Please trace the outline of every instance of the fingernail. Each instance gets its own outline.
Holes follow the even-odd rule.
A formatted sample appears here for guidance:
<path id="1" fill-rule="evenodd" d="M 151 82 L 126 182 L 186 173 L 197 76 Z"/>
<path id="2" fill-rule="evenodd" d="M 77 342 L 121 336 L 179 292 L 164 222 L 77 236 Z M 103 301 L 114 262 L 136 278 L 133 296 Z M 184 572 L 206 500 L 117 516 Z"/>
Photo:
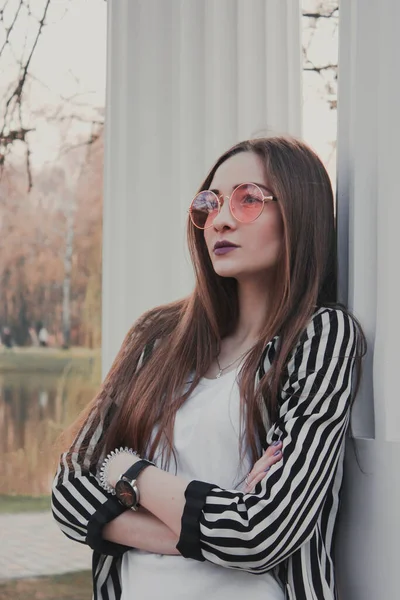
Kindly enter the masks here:
<path id="1" fill-rule="evenodd" d="M 281 443 L 278 439 L 278 441 L 275 441 L 272 445 L 272 446 L 276 446 L 280 444 Z"/>
<path id="2" fill-rule="evenodd" d="M 279 450 L 277 450 L 274 454 L 273 456 L 276 456 L 280 454 L 282 452 Z"/>

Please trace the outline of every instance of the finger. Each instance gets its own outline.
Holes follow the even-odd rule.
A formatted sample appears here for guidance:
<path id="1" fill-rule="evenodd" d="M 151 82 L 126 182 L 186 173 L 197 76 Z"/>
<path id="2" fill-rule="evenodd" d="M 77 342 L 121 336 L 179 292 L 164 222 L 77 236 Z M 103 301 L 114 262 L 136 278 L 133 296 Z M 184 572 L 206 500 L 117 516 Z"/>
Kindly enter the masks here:
<path id="1" fill-rule="evenodd" d="M 274 446 L 270 446 L 265 450 L 263 455 L 256 462 L 253 467 L 249 475 L 257 474 L 265 470 L 268 466 L 273 464 L 276 462 L 276 458 L 280 459 L 280 454 L 282 451 L 282 443 L 278 441 L 278 444 Z"/>
<path id="2" fill-rule="evenodd" d="M 276 451 L 276 455 L 267 457 L 267 459 L 259 462 L 253 468 L 249 474 L 247 478 L 247 485 L 252 484 L 253 480 L 261 474 L 266 472 L 266 470 L 271 468 L 275 464 L 282 459 L 282 452 L 280 451 Z"/>
<path id="3" fill-rule="evenodd" d="M 269 446 L 261 457 L 255 464 L 253 468 L 257 466 L 259 463 L 262 464 L 269 458 L 273 457 L 276 453 L 277 451 L 281 451 L 283 446 L 282 442 L 278 441 L 273 445 Z"/>
<path id="4" fill-rule="evenodd" d="M 245 491 L 246 494 L 249 494 L 254 491 L 254 489 L 258 482 L 262 480 L 268 474 L 265 472 L 261 473 L 257 473 L 259 474 L 251 480 L 252 481 L 247 484 Z M 268 467 L 268 471 L 270 468 L 272 467 Z"/>
<path id="5" fill-rule="evenodd" d="M 250 473 L 251 474 L 257 474 L 265 470 L 269 466 L 273 464 L 281 458 L 282 448 L 282 443 L 278 441 L 278 444 L 274 446 L 270 446 L 265 452 L 261 458 L 255 463 Z"/>
<path id="6" fill-rule="evenodd" d="M 249 474 L 247 478 L 247 487 L 254 487 L 254 483 L 255 479 L 261 475 L 261 479 L 265 474 L 266 470 L 268 469 L 282 459 L 283 456 L 281 450 L 276 450 L 274 455 L 268 457 L 264 455 L 255 465 L 252 470 Z"/>
<path id="7" fill-rule="evenodd" d="M 252 480 L 248 479 L 245 490 L 245 493 L 249 493 L 253 491 L 257 483 L 258 483 L 264 479 L 271 468 L 272 464 L 269 466 L 264 470 L 253 475 L 251 479 Z M 283 458 L 276 457 L 274 464 Z"/>
<path id="8" fill-rule="evenodd" d="M 261 481 L 262 481 L 267 474 L 267 473 L 263 472 L 265 473 L 261 473 L 255 478 L 254 479 L 251 485 L 246 486 L 245 493 L 252 493 L 254 490 L 256 485 Z"/>

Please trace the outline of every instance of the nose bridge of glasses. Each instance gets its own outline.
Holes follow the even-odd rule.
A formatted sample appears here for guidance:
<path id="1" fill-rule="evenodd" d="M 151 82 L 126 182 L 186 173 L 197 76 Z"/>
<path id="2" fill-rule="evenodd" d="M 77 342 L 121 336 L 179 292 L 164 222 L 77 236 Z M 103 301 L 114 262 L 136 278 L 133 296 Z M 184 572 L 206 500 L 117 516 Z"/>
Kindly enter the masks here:
<path id="1" fill-rule="evenodd" d="M 221 193 L 220 194 L 216 194 L 220 203 L 221 207 L 222 207 L 226 199 L 229 203 L 230 196 L 229 195 L 225 195 Z"/>
<path id="2" fill-rule="evenodd" d="M 227 215 L 231 216 L 230 205 L 230 196 L 221 193 L 217 195 L 219 202 L 219 207 L 218 216 L 222 213 L 223 209 L 223 208 L 226 204 L 225 210 L 229 211 L 228 212 Z"/>

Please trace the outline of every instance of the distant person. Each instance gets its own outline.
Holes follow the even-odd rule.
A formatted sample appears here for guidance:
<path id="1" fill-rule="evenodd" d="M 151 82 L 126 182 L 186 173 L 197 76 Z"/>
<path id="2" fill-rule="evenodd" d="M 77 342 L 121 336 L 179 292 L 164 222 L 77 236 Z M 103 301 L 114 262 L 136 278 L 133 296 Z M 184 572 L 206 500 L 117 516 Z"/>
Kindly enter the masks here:
<path id="1" fill-rule="evenodd" d="M 2 340 L 3 344 L 6 348 L 11 349 L 13 345 L 13 342 L 11 330 L 8 326 L 3 327 L 2 336 Z"/>
<path id="2" fill-rule="evenodd" d="M 41 347 L 48 347 L 48 341 L 49 335 L 47 329 L 44 327 L 43 326 L 40 330 L 38 335 L 39 343 Z"/>
<path id="3" fill-rule="evenodd" d="M 34 327 L 30 327 L 29 330 L 29 332 L 31 339 L 32 346 L 37 347 L 40 345 L 39 342 L 38 335 Z"/>
<path id="4" fill-rule="evenodd" d="M 75 424 L 76 440 L 61 458 L 53 489 L 53 515 L 66 536 L 93 548 L 93 591 L 95 599 L 232 600 L 334 600 L 338 597 L 334 568 L 334 535 L 340 500 L 346 434 L 354 394 L 352 373 L 359 375 L 365 340 L 356 320 L 337 300 L 337 271 L 334 203 L 330 179 L 319 157 L 301 141 L 277 137 L 244 141 L 224 153 L 214 164 L 188 208 L 187 234 L 196 277 L 195 287 L 189 296 L 148 311 L 133 326 L 93 402 Z M 153 222 L 142 222 L 149 233 L 157 219 L 157 204 L 151 194 L 144 199 L 154 207 Z"/>

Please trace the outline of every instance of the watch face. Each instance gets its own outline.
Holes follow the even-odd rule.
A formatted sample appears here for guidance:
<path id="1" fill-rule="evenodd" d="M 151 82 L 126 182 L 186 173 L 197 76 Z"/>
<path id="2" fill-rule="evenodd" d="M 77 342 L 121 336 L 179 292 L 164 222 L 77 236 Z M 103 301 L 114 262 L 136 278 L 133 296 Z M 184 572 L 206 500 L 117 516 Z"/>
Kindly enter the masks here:
<path id="1" fill-rule="evenodd" d="M 129 482 L 120 479 L 115 486 L 115 492 L 118 499 L 125 507 L 130 508 L 136 504 L 136 495 L 132 487 Z"/>

